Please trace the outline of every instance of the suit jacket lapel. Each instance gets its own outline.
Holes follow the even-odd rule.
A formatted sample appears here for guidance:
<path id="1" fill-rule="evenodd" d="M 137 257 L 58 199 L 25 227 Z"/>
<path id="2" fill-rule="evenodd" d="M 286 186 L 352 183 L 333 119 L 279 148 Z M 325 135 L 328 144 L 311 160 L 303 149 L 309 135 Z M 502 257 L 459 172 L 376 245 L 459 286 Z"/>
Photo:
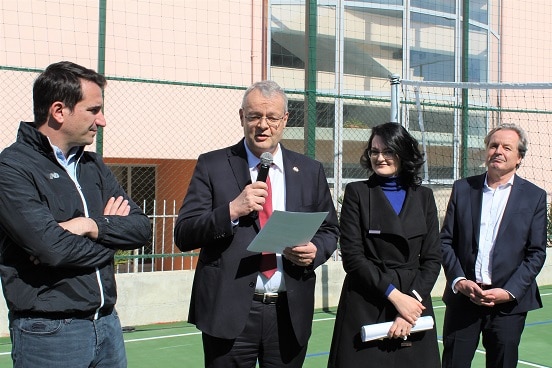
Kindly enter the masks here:
<path id="1" fill-rule="evenodd" d="M 420 197 L 419 192 L 411 188 L 407 188 L 405 200 L 401 212 L 397 215 L 392 206 L 381 189 L 377 186 L 370 191 L 371 198 L 370 203 L 371 209 L 371 213 L 375 213 L 380 214 L 376 217 L 372 217 L 371 221 L 378 221 L 382 233 L 395 234 L 407 240 L 413 237 L 427 233 L 427 229 L 425 221 L 425 215 L 423 211 L 423 206 L 420 202 Z"/>
<path id="2" fill-rule="evenodd" d="M 301 203 L 300 193 L 301 191 L 296 189 L 301 185 L 301 168 L 297 166 L 296 162 L 293 161 L 292 157 L 288 155 L 288 151 L 280 144 L 280 148 L 282 151 L 283 166 L 285 185 L 286 189 L 285 196 L 286 206 L 285 204 L 286 211 L 296 211 L 300 209 L 297 205 Z"/>
<path id="3" fill-rule="evenodd" d="M 251 177 L 250 173 L 247 158 L 247 154 L 244 146 L 244 142 L 242 139 L 239 143 L 229 148 L 228 157 L 229 163 L 234 175 L 240 189 L 241 191 L 247 185 L 251 182 Z"/>
<path id="4" fill-rule="evenodd" d="M 482 194 L 486 174 L 482 174 L 482 175 L 475 177 L 473 181 L 470 184 L 470 189 L 469 198 L 471 205 L 471 215 L 473 234 L 472 246 L 475 253 L 473 254 L 477 254 L 481 222 Z M 460 197 L 459 200 L 463 200 Z"/>
<path id="5" fill-rule="evenodd" d="M 236 180 L 238 185 L 239 190 L 242 191 L 245 186 L 251 183 L 251 176 L 247 159 L 247 153 L 244 146 L 244 140 L 242 139 L 239 143 L 233 146 L 228 149 L 228 158 L 229 164 Z M 257 225 L 255 226 L 257 233 L 260 229 L 260 225 L 257 212 L 251 212 L 248 217 Z M 229 177 L 228 180 L 232 180 Z"/>
<path id="6" fill-rule="evenodd" d="M 389 203 L 380 187 L 375 182 L 372 178 L 369 181 L 369 189 L 368 193 L 369 199 L 369 213 L 371 214 L 369 220 L 369 232 L 373 232 L 374 234 L 381 233 L 389 233 L 402 235 L 402 228 L 398 222 L 398 218 L 392 207 Z M 392 218 L 396 218 L 395 222 Z"/>
<path id="7" fill-rule="evenodd" d="M 523 199 L 523 185 L 525 182 L 523 179 L 516 175 L 515 175 L 513 184 L 504 212 L 499 228 L 496 239 L 496 243 L 499 244 L 499 240 L 504 234 L 504 233 L 508 228 L 510 222 L 515 219 L 517 206 L 519 206 L 519 204 Z"/>
<path id="8" fill-rule="evenodd" d="M 427 233 L 427 227 L 425 214 L 423 210 L 424 206 L 421 202 L 421 197 L 420 192 L 412 188 L 408 188 L 403 208 L 399 215 L 404 233 L 407 239 L 410 238 Z"/>

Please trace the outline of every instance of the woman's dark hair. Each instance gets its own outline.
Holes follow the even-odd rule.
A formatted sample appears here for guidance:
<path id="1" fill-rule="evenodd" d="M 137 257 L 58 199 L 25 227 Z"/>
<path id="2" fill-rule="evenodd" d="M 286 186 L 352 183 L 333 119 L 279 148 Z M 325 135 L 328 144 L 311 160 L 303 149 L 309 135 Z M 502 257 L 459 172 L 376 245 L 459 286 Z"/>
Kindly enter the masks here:
<path id="1" fill-rule="evenodd" d="M 370 159 L 370 151 L 372 147 L 372 143 L 374 136 L 378 136 L 383 140 L 384 144 L 398 156 L 400 160 L 400 169 L 399 176 L 401 184 L 408 187 L 421 185 L 422 180 L 419 175 L 419 171 L 424 162 L 424 157 L 419 149 L 418 142 L 404 127 L 397 123 L 384 123 L 373 127 L 366 147 L 360 159 L 360 163 L 362 167 L 367 169 L 370 175 L 373 171 Z"/>
<path id="2" fill-rule="evenodd" d="M 95 83 L 103 90 L 106 84 L 106 80 L 104 76 L 92 70 L 68 61 L 62 61 L 48 66 L 38 77 L 34 83 L 33 88 L 33 97 L 34 119 L 35 125 L 38 127 L 47 122 L 50 106 L 57 101 L 61 101 L 72 111 L 77 103 L 83 99 L 83 94 L 81 86 L 81 80 L 87 80 Z"/>

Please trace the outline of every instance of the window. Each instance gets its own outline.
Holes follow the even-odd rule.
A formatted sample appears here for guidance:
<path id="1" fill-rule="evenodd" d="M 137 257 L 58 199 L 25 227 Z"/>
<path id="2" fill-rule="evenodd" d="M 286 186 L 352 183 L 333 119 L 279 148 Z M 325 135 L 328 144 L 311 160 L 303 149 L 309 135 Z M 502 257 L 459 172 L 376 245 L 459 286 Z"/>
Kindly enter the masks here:
<path id="1" fill-rule="evenodd" d="M 411 12 L 411 27 L 410 32 L 413 46 L 410 51 L 410 67 L 412 71 L 412 76 L 421 78 L 427 81 L 454 81 L 455 75 L 454 65 L 455 67 L 454 41 L 455 33 L 454 20 L 436 16 Z"/>
<path id="2" fill-rule="evenodd" d="M 153 208 L 155 197 L 155 174 L 156 170 L 155 166 L 108 165 L 123 188 L 136 204 L 142 208 L 147 215 L 153 215 Z"/>
<path id="3" fill-rule="evenodd" d="M 126 165 L 110 164 L 107 166 L 109 166 L 119 183 L 127 193 L 132 200 L 151 218 L 154 214 L 154 206 L 156 186 L 156 166 L 150 166 Z M 152 254 L 153 251 L 151 243 L 144 248 L 144 254 Z"/>
<path id="4" fill-rule="evenodd" d="M 455 0 L 411 0 L 411 7 L 418 7 L 424 9 L 436 11 L 449 13 L 454 14 L 456 10 L 455 7 Z"/>

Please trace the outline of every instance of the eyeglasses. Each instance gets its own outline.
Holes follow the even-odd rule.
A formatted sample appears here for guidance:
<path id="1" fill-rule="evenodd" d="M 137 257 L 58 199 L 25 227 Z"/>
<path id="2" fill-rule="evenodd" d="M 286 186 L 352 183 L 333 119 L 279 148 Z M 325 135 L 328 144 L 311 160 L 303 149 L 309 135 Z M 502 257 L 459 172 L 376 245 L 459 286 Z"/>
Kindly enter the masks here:
<path id="1" fill-rule="evenodd" d="M 373 159 L 374 159 L 378 158 L 380 154 L 382 155 L 384 159 L 392 159 L 396 158 L 396 155 L 394 151 L 390 150 L 379 151 L 371 149 L 368 152 L 369 156 Z"/>
<path id="2" fill-rule="evenodd" d="M 245 116 L 245 120 L 250 124 L 255 125 L 259 124 L 263 119 L 265 120 L 269 127 L 276 129 L 279 127 L 281 120 L 286 116 L 279 117 L 279 118 L 271 116 L 249 115 Z"/>

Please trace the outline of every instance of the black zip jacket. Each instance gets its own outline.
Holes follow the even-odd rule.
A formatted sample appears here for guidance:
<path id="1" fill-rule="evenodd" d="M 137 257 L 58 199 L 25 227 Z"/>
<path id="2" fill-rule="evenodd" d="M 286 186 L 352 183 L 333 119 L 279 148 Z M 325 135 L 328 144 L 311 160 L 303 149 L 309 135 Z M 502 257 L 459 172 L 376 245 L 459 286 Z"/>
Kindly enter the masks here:
<path id="1" fill-rule="evenodd" d="M 81 148 L 78 154 L 77 173 L 78 184 L 73 181 L 62 165 L 58 163 L 48 139 L 30 123 L 22 122 L 19 128 L 17 141 L 0 154 L 0 273 L 4 294 L 10 313 L 34 315 L 83 315 L 114 307 L 117 298 L 113 264 L 113 257 L 116 249 L 135 249 L 143 246 L 149 241 L 151 233 L 150 220 L 128 196 L 117 182 L 114 176 L 98 155 Z M 57 224 L 79 216 L 88 216 L 97 223 L 99 231 L 98 239 L 94 240 L 68 232 Z M 128 198 L 131 209 L 128 216 L 103 215 L 103 211 L 110 197 Z M 31 256 L 39 260 L 39 265 L 31 261 Z M 79 189 L 82 193 L 86 203 L 82 199 Z"/>

